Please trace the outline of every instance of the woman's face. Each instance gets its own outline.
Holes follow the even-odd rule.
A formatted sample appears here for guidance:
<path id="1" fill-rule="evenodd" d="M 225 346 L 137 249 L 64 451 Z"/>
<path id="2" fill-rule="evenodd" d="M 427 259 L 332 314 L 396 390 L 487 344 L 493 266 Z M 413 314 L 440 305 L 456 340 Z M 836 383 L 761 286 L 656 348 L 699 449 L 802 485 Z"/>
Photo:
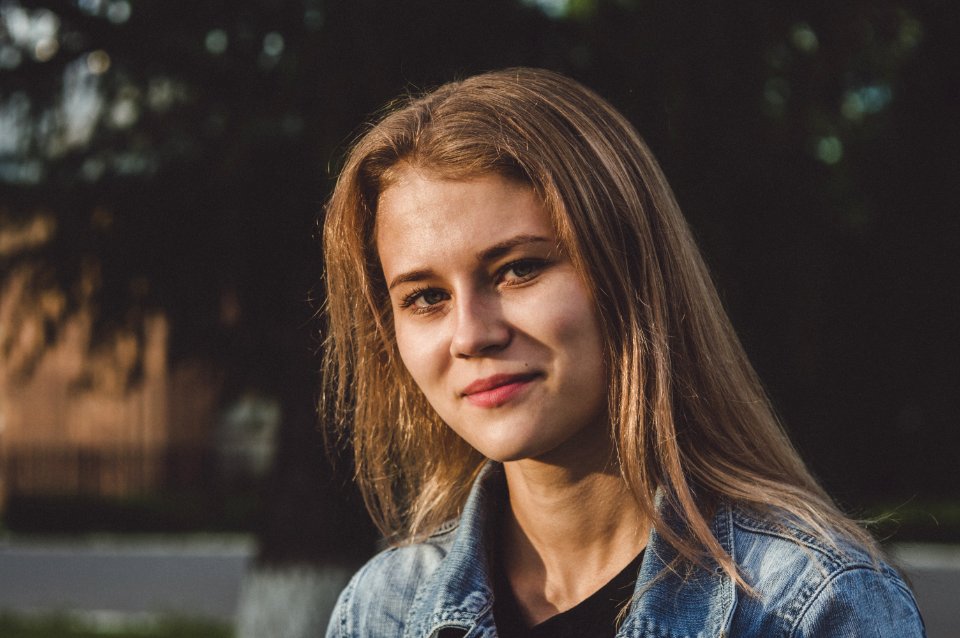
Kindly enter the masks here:
<path id="1" fill-rule="evenodd" d="M 375 243 L 390 295 L 397 344 L 403 363 L 443 421 L 486 457 L 501 461 L 549 457 L 565 448 L 575 453 L 588 441 L 597 442 L 609 436 L 605 421 L 607 387 L 599 325 L 592 298 L 567 256 L 561 251 L 546 209 L 531 187 L 493 174 L 467 180 L 445 180 L 407 166 L 380 196 Z"/>

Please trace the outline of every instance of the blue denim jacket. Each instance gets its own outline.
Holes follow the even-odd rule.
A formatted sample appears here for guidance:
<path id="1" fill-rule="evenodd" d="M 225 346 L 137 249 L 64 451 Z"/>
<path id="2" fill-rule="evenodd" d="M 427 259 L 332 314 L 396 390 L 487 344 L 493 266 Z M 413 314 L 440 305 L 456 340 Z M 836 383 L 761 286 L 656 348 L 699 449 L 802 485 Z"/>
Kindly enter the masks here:
<path id="1" fill-rule="evenodd" d="M 723 571 L 695 568 L 681 574 L 666 567 L 677 554 L 655 531 L 651 533 L 638 576 L 634 599 L 617 636 L 622 637 L 680 638 L 695 637 L 882 637 L 911 638 L 926 635 L 913 595 L 898 574 L 887 565 L 876 566 L 866 553 L 852 546 L 841 551 L 784 522 L 771 523 L 732 506 L 722 506 L 713 520 L 714 534 L 725 550 L 731 553 L 746 578 L 756 590 L 754 597 L 739 590 Z M 493 595 L 485 545 L 489 520 L 501 505 L 504 497 L 501 465 L 489 463 L 477 479 L 459 521 L 444 527 L 423 543 L 392 548 L 375 556 L 355 575 L 340 596 L 328 628 L 327 638 L 443 638 L 447 636 L 492 637 L 497 635 L 492 611 Z"/>

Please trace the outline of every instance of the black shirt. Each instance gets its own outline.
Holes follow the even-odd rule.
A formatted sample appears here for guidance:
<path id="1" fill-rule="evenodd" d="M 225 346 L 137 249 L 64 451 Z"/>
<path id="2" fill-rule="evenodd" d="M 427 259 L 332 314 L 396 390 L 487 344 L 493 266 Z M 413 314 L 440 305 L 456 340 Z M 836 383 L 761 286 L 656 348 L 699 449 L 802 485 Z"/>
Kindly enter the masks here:
<path id="1" fill-rule="evenodd" d="M 495 591 L 494 616 L 500 638 L 613 638 L 617 630 L 617 620 L 621 610 L 632 596 L 643 553 L 642 551 L 631 563 L 599 590 L 572 608 L 551 617 L 533 627 L 527 627 L 522 617 L 516 599 L 502 568 L 495 569 Z"/>

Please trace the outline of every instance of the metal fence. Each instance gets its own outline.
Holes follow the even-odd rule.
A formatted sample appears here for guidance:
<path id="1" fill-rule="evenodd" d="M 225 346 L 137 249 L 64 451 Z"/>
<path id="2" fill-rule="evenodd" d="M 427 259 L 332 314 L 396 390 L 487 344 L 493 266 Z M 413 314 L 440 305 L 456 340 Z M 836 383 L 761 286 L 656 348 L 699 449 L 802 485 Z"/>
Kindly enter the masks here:
<path id="1" fill-rule="evenodd" d="M 212 449 L 195 447 L 168 447 L 152 449 L 124 449 L 104 450 L 73 447 L 45 447 L 8 448 L 0 457 L 0 481 L 7 496 L 78 495 L 108 497 L 123 496 L 173 490 L 199 488 L 218 480 L 218 468 L 222 460 Z"/>

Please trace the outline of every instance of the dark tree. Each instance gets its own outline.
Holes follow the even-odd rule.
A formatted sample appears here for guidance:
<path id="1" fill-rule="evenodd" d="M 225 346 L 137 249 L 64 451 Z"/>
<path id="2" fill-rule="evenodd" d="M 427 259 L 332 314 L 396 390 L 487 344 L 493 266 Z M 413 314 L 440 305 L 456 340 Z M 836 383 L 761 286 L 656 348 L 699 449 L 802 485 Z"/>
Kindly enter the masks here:
<path id="1" fill-rule="evenodd" d="M 85 272 L 98 271 L 99 336 L 156 308 L 172 319 L 174 356 L 203 356 L 225 372 L 224 402 L 251 388 L 279 399 L 283 415 L 277 459 L 264 502 L 260 564 L 265 573 L 304 565 L 351 564 L 372 549 L 373 535 L 349 489 L 349 459 L 334 478 L 325 457 L 315 409 L 319 309 L 323 298 L 316 224 L 342 154 L 360 125 L 394 95 L 486 69 L 517 65 L 543 66 L 570 74 L 603 93 L 634 122 L 659 156 L 709 259 L 737 328 L 802 450 L 833 491 L 850 503 L 957 494 L 957 450 L 949 441 L 958 375 L 956 282 L 958 132 L 955 110 L 958 67 L 956 4 L 932 1 L 736 3 L 499 0 L 469 1 L 278 0 L 184 3 L 114 0 L 18 1 L 0 8 L 0 219 L 6 232 L 27 230 L 39 215 L 53 220 L 56 230 L 48 240 L 0 252 L 4 276 L 26 261 L 39 266 L 32 285 L 72 293 Z M 47 340 L 58 336 L 53 316 Z"/>

